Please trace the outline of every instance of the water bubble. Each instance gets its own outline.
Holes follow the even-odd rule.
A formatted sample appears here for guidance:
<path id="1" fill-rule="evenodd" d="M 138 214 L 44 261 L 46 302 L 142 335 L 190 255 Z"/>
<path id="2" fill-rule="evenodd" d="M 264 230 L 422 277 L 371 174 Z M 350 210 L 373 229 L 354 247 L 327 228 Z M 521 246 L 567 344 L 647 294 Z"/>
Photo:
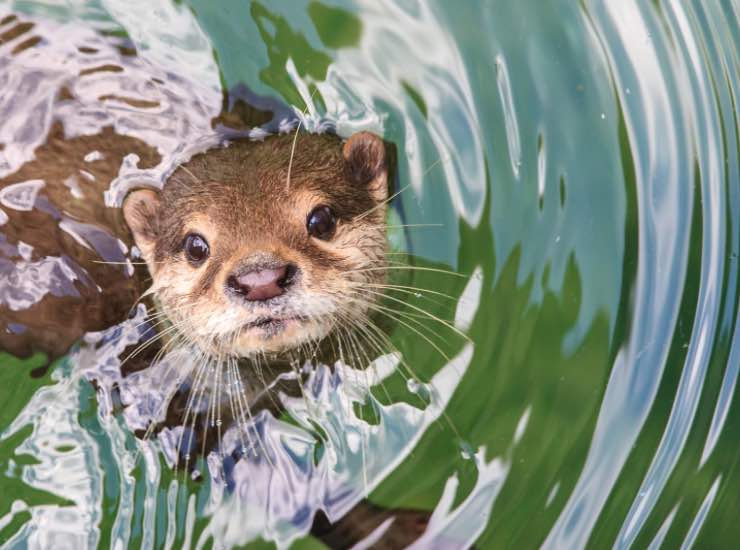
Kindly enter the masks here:
<path id="1" fill-rule="evenodd" d="M 476 453 L 474 448 L 469 442 L 465 441 L 460 441 L 460 453 L 462 458 L 467 461 L 475 461 L 476 457 Z"/>
<path id="2" fill-rule="evenodd" d="M 606 114 L 602 112 L 601 115 L 601 119 L 604 120 L 606 119 Z"/>
<path id="3" fill-rule="evenodd" d="M 418 381 L 414 379 L 411 378 L 407 380 L 407 387 L 408 391 L 415 394 L 418 393 L 420 385 Z"/>

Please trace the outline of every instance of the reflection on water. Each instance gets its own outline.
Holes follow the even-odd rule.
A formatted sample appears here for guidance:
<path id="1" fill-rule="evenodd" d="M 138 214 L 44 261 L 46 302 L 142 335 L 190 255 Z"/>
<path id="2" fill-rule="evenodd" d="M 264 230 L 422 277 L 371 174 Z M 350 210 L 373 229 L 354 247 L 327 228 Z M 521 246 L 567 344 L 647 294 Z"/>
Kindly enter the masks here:
<path id="1" fill-rule="evenodd" d="M 254 415 L 248 442 L 232 425 L 187 483 L 183 468 L 172 471 L 183 426 L 163 426 L 149 442 L 135 436 L 162 419 L 164 396 L 182 383 L 168 367 L 194 360 L 183 350 L 169 354 L 156 367 L 121 372 L 121 357 L 143 337 L 143 309 L 125 323 L 94 333 L 44 374 L 40 355 L 22 361 L 1 354 L 8 404 L 1 414 L 0 484 L 12 498 L 0 499 L 0 540 L 20 545 L 181 547 L 273 542 L 281 546 L 316 535 L 328 545 L 338 545 L 313 514 L 346 521 L 360 547 L 392 540 L 401 525 L 419 548 L 486 547 L 680 546 L 723 547 L 734 545 L 738 473 L 735 393 L 740 357 L 738 258 L 740 211 L 737 50 L 740 14 L 732 3 L 557 2 L 421 3 L 402 1 L 160 3 L 100 2 L 6 2 L 0 12 L 0 181 L 0 225 L 45 208 L 49 187 L 43 180 L 12 179 L 60 124 L 68 138 L 98 134 L 109 126 L 154 148 L 151 159 L 131 154 L 117 163 L 104 199 L 113 206 L 136 181 L 162 182 L 178 162 L 215 141 L 214 124 L 260 137 L 262 130 L 238 122 L 222 106 L 258 118 L 272 109 L 271 131 L 291 129 L 297 117 L 312 132 L 332 125 L 340 135 L 370 128 L 398 146 L 398 196 L 393 217 L 410 226 L 391 235 L 394 244 L 431 269 L 414 273 L 413 284 L 440 292 L 433 298 L 402 296 L 451 319 L 473 339 L 468 345 L 442 332 L 393 327 L 390 336 L 401 353 L 374 358 L 373 366 L 341 364 L 306 369 L 302 395 L 274 390 L 281 407 Z M 43 253 L 36 243 L 4 234 L 0 246 L 0 306 L 19 312 L 48 297 L 94 291 L 94 279 L 75 259 Z M 99 257 L 124 261 L 132 256 L 124 244 L 64 212 L 56 225 Z M 71 196 L 84 196 L 88 178 L 83 172 L 63 182 Z M 432 269 L 446 265 L 472 277 L 454 281 Z M 3 330 L 20 338 L 23 323 L 13 322 Z M 91 150 L 84 160 L 94 167 L 104 153 Z M 225 103 L 223 90 L 240 90 Z"/>

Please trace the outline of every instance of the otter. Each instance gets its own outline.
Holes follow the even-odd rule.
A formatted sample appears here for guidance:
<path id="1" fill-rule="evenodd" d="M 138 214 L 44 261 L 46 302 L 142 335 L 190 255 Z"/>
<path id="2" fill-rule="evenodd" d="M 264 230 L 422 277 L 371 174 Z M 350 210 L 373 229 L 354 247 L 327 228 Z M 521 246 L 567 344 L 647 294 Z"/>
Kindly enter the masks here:
<path id="1" fill-rule="evenodd" d="M 123 206 L 123 214 L 152 276 L 151 294 L 173 328 L 211 356 L 249 357 L 257 353 L 277 353 L 321 340 L 338 327 L 358 321 L 368 312 L 369 297 L 358 290 L 381 281 L 386 248 L 385 207 L 388 191 L 385 147 L 380 137 L 361 131 L 344 142 L 332 135 L 287 134 L 270 137 L 261 142 L 241 141 L 196 156 L 175 171 L 161 192 L 145 189 L 130 192 Z"/>
<path id="2" fill-rule="evenodd" d="M 148 344 L 193 346 L 204 357 L 219 359 L 267 358 L 280 369 L 281 360 L 295 353 L 310 357 L 323 344 L 366 322 L 379 298 L 388 266 L 385 222 L 393 151 L 377 136 L 364 131 L 344 139 L 332 134 L 289 133 L 268 135 L 263 139 L 225 138 L 221 145 L 199 153 L 174 169 L 160 189 L 154 182 L 137 181 L 119 205 L 112 205 L 105 195 L 130 155 L 134 155 L 139 169 L 155 168 L 163 159 L 155 147 L 107 127 L 97 134 L 69 136 L 57 120 L 30 160 L 0 178 L 0 350 L 22 358 L 41 352 L 51 360 L 66 355 L 85 334 L 115 327 L 128 318 L 139 302 L 146 302 L 150 332 L 142 367 L 132 367 L 129 361 L 136 353 L 121 355 L 123 369 L 144 368 L 158 357 Z M 382 509 L 363 499 L 342 518 L 331 521 L 320 511 L 314 516 L 312 532 L 332 547 L 345 547 L 392 523 L 381 539 L 390 547 L 406 546 L 424 531 L 430 514 L 426 511 Z M 175 426 L 186 424 L 192 388 L 184 387 L 172 399 L 162 425 Z M 57 101 L 66 102 L 74 93 L 62 86 Z M 274 403 L 269 396 L 252 408 L 270 408 Z M 229 125 L 235 116 L 225 109 L 220 118 Z M 201 447 L 203 454 L 220 443 L 212 440 Z M 199 437 L 214 438 L 206 429 Z"/>
<path id="3" fill-rule="evenodd" d="M 157 153 L 143 143 L 107 130 L 99 135 L 65 140 L 62 128 L 55 128 L 35 159 L 0 181 L 0 202 L 8 220 L 3 224 L 0 266 L 6 276 L 5 294 L 23 294 L 23 283 L 49 275 L 48 268 L 58 269 L 74 284 L 59 285 L 38 300 L 4 300 L 0 308 L 0 345 L 18 357 L 38 350 L 58 357 L 86 332 L 111 326 L 125 318 L 142 294 L 147 295 L 175 333 L 210 354 L 242 357 L 265 352 L 279 352 L 320 340 L 341 325 L 350 324 L 365 314 L 371 299 L 357 289 L 381 280 L 386 247 L 384 220 L 388 192 L 386 147 L 379 137 L 364 131 L 344 141 L 332 134 L 286 134 L 270 136 L 261 141 L 236 140 L 197 155 L 177 168 L 160 191 L 152 186 L 131 190 L 120 211 L 103 204 L 103 193 L 126 155 L 135 151 L 144 167 L 157 163 Z M 149 273 L 131 272 L 126 254 L 135 243 Z M 12 203 L 12 195 L 25 193 L 27 204 Z M 94 151 L 95 161 L 85 161 Z"/>
<path id="4" fill-rule="evenodd" d="M 158 163 L 157 152 L 141 142 L 106 129 L 101 135 L 65 138 L 63 129 L 56 125 L 32 161 L 0 182 L 0 201 L 7 218 L 1 228 L 3 270 L 32 273 L 32 280 L 46 275 L 38 265 L 57 257 L 77 283 L 70 288 L 57 288 L 26 308 L 11 309 L 5 302 L 0 313 L 3 350 L 61 355 L 88 331 L 105 329 L 124 320 L 143 297 L 154 308 L 147 318 L 160 334 L 169 333 L 170 341 L 194 346 L 207 356 L 240 358 L 269 354 L 277 363 L 281 354 L 309 349 L 333 334 L 364 320 L 375 298 L 361 288 L 379 284 L 385 277 L 389 157 L 384 141 L 369 132 L 358 132 L 345 141 L 333 134 L 274 134 L 261 141 L 235 140 L 198 154 L 175 169 L 161 189 L 144 183 L 129 190 L 120 209 L 107 207 L 101 197 L 127 154 L 135 151 L 142 167 Z M 430 514 L 413 510 L 387 510 L 362 500 L 343 518 L 332 523 L 319 511 L 311 532 L 333 548 L 362 540 L 387 521 L 395 521 L 382 540 L 390 547 L 404 546 L 422 535 Z M 151 427 L 155 430 L 188 423 L 189 390 L 185 388 L 172 396 L 164 421 Z M 213 430 L 194 434 L 205 439 L 192 445 L 206 453 L 220 445 Z M 270 397 L 252 403 L 253 410 L 271 409 L 275 402 Z M 17 276 L 6 279 L 6 287 L 24 282 Z M 34 193 L 20 193 L 25 202 L 13 202 L 14 195 L 30 188 Z M 23 330 L 7 330 L 22 323 Z"/>

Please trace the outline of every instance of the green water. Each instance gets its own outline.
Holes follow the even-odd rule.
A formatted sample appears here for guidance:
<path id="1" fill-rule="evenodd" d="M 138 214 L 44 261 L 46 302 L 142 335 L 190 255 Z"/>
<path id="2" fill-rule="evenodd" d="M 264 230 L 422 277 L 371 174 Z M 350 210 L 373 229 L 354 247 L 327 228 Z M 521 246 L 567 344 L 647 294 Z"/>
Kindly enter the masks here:
<path id="1" fill-rule="evenodd" d="M 409 274 L 406 282 L 473 302 L 410 301 L 450 320 L 470 311 L 470 349 L 456 333 L 432 323 L 424 332 L 397 325 L 390 336 L 417 378 L 428 382 L 452 357 L 471 349 L 442 416 L 422 431 L 400 464 L 377 481 L 368 500 L 387 509 L 436 510 L 448 495 L 450 511 L 472 501 L 485 470 L 491 489 L 464 524 L 479 548 L 584 547 L 658 547 L 735 548 L 740 537 L 740 450 L 737 446 L 740 415 L 735 394 L 740 358 L 739 293 L 740 193 L 737 101 L 740 90 L 740 10 L 735 2 L 412 2 L 228 1 L 184 2 L 158 12 L 138 3 L 125 18 L 122 5 L 106 1 L 96 8 L 12 3 L 12 9 L 58 20 L 69 18 L 125 29 L 141 53 L 163 47 L 156 32 L 175 27 L 173 12 L 192 20 L 210 45 L 224 90 L 245 82 L 256 94 L 281 100 L 319 119 L 334 121 L 340 135 L 370 128 L 398 147 L 396 216 L 411 227 L 393 236 L 421 267 L 455 270 L 463 279 L 429 270 Z M 89 508 L 98 531 L 93 544 L 111 548 L 116 536 L 133 548 L 196 540 L 213 525 L 209 482 L 187 484 L 166 468 L 123 465 L 116 453 L 137 444 L 120 417 L 99 415 L 94 391 L 81 380 L 66 422 L 77 426 L 73 453 L 82 453 L 100 499 Z M 30 376 L 43 357 L 21 362 L 3 354 L 0 460 L 0 539 L 24 546 L 35 506 L 65 506 L 65 495 L 32 478 L 36 448 L 23 442 L 54 415 L 19 416 L 35 398 L 69 378 L 81 359 L 63 360 L 41 379 Z M 407 388 L 408 373 L 400 369 L 373 392 L 383 407 L 401 401 L 420 406 Z M 294 547 L 322 547 L 306 534 L 292 542 Z M 243 544 L 270 547 L 271 532 Z M 471 274 L 480 274 L 480 292 L 469 291 Z M 137 17 L 148 22 L 140 35 L 132 30 Z"/>

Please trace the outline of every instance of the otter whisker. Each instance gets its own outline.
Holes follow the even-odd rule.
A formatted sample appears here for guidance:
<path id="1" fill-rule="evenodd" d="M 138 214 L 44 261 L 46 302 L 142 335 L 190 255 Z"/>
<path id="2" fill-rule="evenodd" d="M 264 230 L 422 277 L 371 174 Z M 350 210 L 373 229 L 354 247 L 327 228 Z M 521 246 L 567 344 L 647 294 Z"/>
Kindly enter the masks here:
<path id="1" fill-rule="evenodd" d="M 110 261 L 94 260 L 89 261 L 94 264 L 107 265 L 147 265 L 146 262 L 121 261 Z"/>
<path id="2" fill-rule="evenodd" d="M 217 402 L 217 408 L 216 415 L 217 413 L 216 424 L 217 436 L 218 454 L 220 458 L 220 464 L 223 473 L 223 463 L 224 453 L 222 437 L 222 425 L 223 423 L 221 406 L 222 402 L 222 390 L 224 365 L 222 358 L 219 358 L 219 368 L 218 379 L 216 388 Z"/>
<path id="3" fill-rule="evenodd" d="M 412 186 L 412 182 L 410 182 L 395 193 L 394 193 L 386 199 L 353 219 L 354 222 L 359 221 L 363 219 L 376 210 L 385 206 L 390 203 L 393 199 Z M 426 174 L 443 161 L 443 159 L 444 158 L 440 157 L 428 167 L 426 168 L 421 177 L 423 178 Z M 446 162 L 451 158 L 449 157 L 443 162 Z"/>
<path id="4" fill-rule="evenodd" d="M 195 373 L 185 404 L 185 415 L 183 421 L 183 432 L 180 434 L 180 438 L 177 446 L 178 452 L 177 459 L 179 463 L 179 454 L 182 449 L 182 442 L 189 421 L 192 413 L 193 427 L 190 431 L 190 443 L 193 443 L 192 439 L 195 435 L 194 424 L 197 413 L 194 407 L 198 407 L 205 388 L 203 380 L 206 375 L 210 361 L 208 355 L 202 350 L 195 359 L 194 365 Z"/>
<path id="5" fill-rule="evenodd" d="M 249 404 L 244 385 L 237 365 L 233 371 L 235 377 L 237 393 L 237 402 L 239 406 L 242 418 L 242 422 L 245 427 L 248 437 L 249 435 L 248 427 L 251 425 L 255 430 L 255 436 L 262 449 L 264 455 L 269 464 L 272 465 L 272 460 L 256 428 Z M 244 415 L 245 409 L 250 422 L 248 423 Z M 256 449 L 252 446 L 253 451 L 256 453 Z"/>
<path id="6" fill-rule="evenodd" d="M 149 439 L 158 425 L 157 419 L 161 416 L 164 410 L 171 402 L 172 397 L 176 394 L 182 383 L 190 375 L 190 370 L 186 370 L 181 373 L 181 377 L 176 379 L 174 384 L 167 394 L 163 398 L 153 415 L 151 420 L 141 439 L 143 444 Z M 177 339 L 172 339 L 163 346 L 156 354 L 152 362 L 152 366 L 156 365 L 169 346 L 174 344 L 185 345 Z M 170 364 L 163 375 L 161 380 L 167 380 L 171 372 L 176 368 L 174 364 Z M 139 447 L 134 457 L 134 463 L 137 463 L 141 452 L 141 447 Z"/>
<path id="7" fill-rule="evenodd" d="M 163 312 L 156 312 L 151 314 L 146 315 L 144 319 L 140 323 L 135 324 L 133 328 L 138 328 L 146 324 L 149 324 L 151 329 L 152 329 L 166 322 L 163 319 L 167 317 L 167 313 Z M 155 323 L 152 322 L 158 319 L 159 320 Z"/>
<path id="8" fill-rule="evenodd" d="M 193 408 L 195 405 L 195 401 L 199 399 L 198 392 L 206 387 L 202 384 L 202 380 L 208 365 L 206 351 L 200 350 L 192 362 L 192 370 L 194 374 L 192 378 L 191 386 L 188 392 L 185 407 L 185 412 L 183 422 L 183 431 L 180 436 L 177 447 L 177 460 L 176 464 L 179 464 L 179 456 L 182 446 L 182 440 L 187 429 L 187 423 Z M 191 442 L 194 434 L 191 430 L 190 436 Z"/>
<path id="9" fill-rule="evenodd" d="M 435 320 L 429 314 L 423 313 L 418 313 L 405 311 L 384 305 L 377 300 L 368 289 L 357 288 L 347 293 L 347 299 L 362 306 L 369 306 L 381 308 L 385 311 L 393 314 L 400 315 L 417 323 L 431 331 L 429 327 L 419 320 Z M 403 301 L 402 305 L 407 305 Z"/>
<path id="10" fill-rule="evenodd" d="M 294 358 L 291 353 L 289 364 L 294 373 L 296 377 L 297 384 L 299 388 L 305 408 L 308 414 L 311 414 L 311 409 L 312 409 L 306 396 L 305 391 L 303 384 L 303 378 L 300 372 L 299 367 L 298 360 Z M 302 350 L 303 345 L 301 345 Z"/>
<path id="11" fill-rule="evenodd" d="M 457 272 L 435 268 L 416 266 L 403 265 L 405 266 L 382 266 L 350 270 L 345 270 L 344 273 L 359 273 L 394 270 L 409 270 L 433 272 L 443 274 L 464 278 L 468 278 L 468 276 Z"/>
<path id="12" fill-rule="evenodd" d="M 141 344 L 122 361 L 121 364 L 126 364 L 130 360 L 135 357 L 140 353 L 150 346 L 162 339 L 169 334 L 176 333 L 177 327 L 174 325 L 169 327 L 158 333 Z"/>
<path id="13" fill-rule="evenodd" d="M 411 187 L 412 183 L 408 183 L 399 190 L 391 195 L 386 199 L 377 204 L 364 212 L 353 218 L 352 221 L 354 223 L 361 221 L 372 213 L 388 204 L 396 197 L 406 190 Z"/>
<path id="14" fill-rule="evenodd" d="M 427 336 L 415 327 L 406 322 L 383 309 L 377 307 L 373 304 L 367 304 L 368 307 L 408 328 L 421 337 L 435 349 L 446 361 L 450 361 L 450 357 L 436 344 Z"/>
<path id="15" fill-rule="evenodd" d="M 190 438 L 188 447 L 185 451 L 185 472 L 187 473 L 190 468 L 190 459 L 193 458 L 193 467 L 195 468 L 199 457 L 196 450 L 196 455 L 193 457 L 194 446 L 197 441 L 196 436 L 197 432 L 196 423 L 203 422 L 203 435 L 205 439 L 208 425 L 209 403 L 205 403 L 205 411 L 206 417 L 203 421 L 203 412 L 204 400 L 207 399 L 206 394 L 208 390 L 208 373 L 213 371 L 213 357 L 205 354 L 203 356 L 202 374 L 199 379 L 198 383 L 193 385 L 192 391 L 191 395 L 195 395 L 194 399 L 190 402 Z M 187 418 L 182 425 L 187 426 Z M 182 451 L 178 452 L 178 458 Z"/>
<path id="16" fill-rule="evenodd" d="M 239 370 L 237 368 L 236 373 L 238 381 L 239 392 L 238 395 L 243 404 L 242 406 L 246 408 L 247 414 L 249 419 L 249 423 L 255 431 L 255 436 L 268 463 L 273 467 L 273 463 L 270 455 L 265 445 L 259 432 L 256 428 L 256 426 L 249 403 Z"/>
<path id="17" fill-rule="evenodd" d="M 230 354 L 227 358 L 227 374 L 229 379 L 228 388 L 230 406 L 233 417 L 237 425 L 237 432 L 241 446 L 241 453 L 246 458 L 249 450 L 254 448 L 249 431 L 249 427 L 247 423 L 242 410 L 240 415 L 239 403 L 237 393 L 239 390 L 236 374 L 238 368 L 238 361 Z M 232 349 L 241 332 L 241 329 L 233 332 L 232 339 Z M 247 440 L 245 443 L 245 435 Z"/>
<path id="18" fill-rule="evenodd" d="M 166 314 L 163 312 L 158 312 L 154 312 L 145 314 L 144 318 L 139 322 L 132 326 L 133 329 L 137 329 L 143 325 L 150 324 L 152 329 L 156 325 L 151 323 L 157 319 L 162 319 Z"/>
<path id="19" fill-rule="evenodd" d="M 135 301 L 132 305 L 128 312 L 129 316 L 130 316 L 136 307 L 145 299 L 149 296 L 156 292 L 156 288 L 153 283 L 149 288 L 144 291 Z"/>
<path id="20" fill-rule="evenodd" d="M 106 265 L 148 265 L 148 263 L 144 261 L 134 261 L 130 260 L 124 261 L 112 261 L 94 260 L 89 261 L 92 263 Z M 159 264 L 165 264 L 167 261 L 153 261 L 150 263 Z"/>
<path id="21" fill-rule="evenodd" d="M 373 295 L 382 297 L 411 308 L 426 317 L 445 326 L 466 340 L 467 342 L 472 343 L 471 338 L 449 322 L 419 307 L 390 295 L 381 293 L 367 288 L 356 287 L 356 290 L 369 293 Z"/>
<path id="22" fill-rule="evenodd" d="M 365 317 L 366 321 L 366 327 L 374 332 L 380 340 L 386 342 L 387 347 L 399 354 L 400 361 L 399 363 L 406 371 L 408 377 L 421 382 L 422 378 L 410 366 L 390 340 L 387 334 L 382 330 L 373 322 L 369 318 Z M 445 410 L 441 410 L 441 414 L 450 428 L 458 439 L 463 439 L 459 431 L 454 423 Z M 435 388 L 433 382 L 426 382 L 431 385 L 435 392 L 439 393 L 439 389 Z M 426 404 L 420 395 L 418 397 L 422 404 Z M 457 373 L 462 377 L 462 373 Z"/>
<path id="23" fill-rule="evenodd" d="M 446 305 L 433 300 L 424 294 L 429 294 L 450 300 L 451 301 L 459 301 L 459 299 L 451 295 L 429 289 L 417 287 L 400 285 L 395 285 L 372 283 L 356 283 L 359 285 L 366 287 L 390 291 L 399 292 L 428 300 L 442 307 L 446 307 Z"/>
<path id="24" fill-rule="evenodd" d="M 303 119 L 306 115 L 308 111 L 310 104 L 309 102 L 313 102 L 313 98 L 318 89 L 319 88 L 315 87 L 305 108 L 303 111 L 303 116 L 299 118 L 295 133 L 293 138 L 289 160 L 287 175 L 286 180 L 286 191 L 290 190 L 291 175 L 293 162 L 298 135 L 303 123 Z"/>
<path id="25" fill-rule="evenodd" d="M 231 380 L 230 397 L 232 412 L 237 422 L 238 429 L 237 430 L 242 446 L 241 451 L 245 459 L 250 449 L 254 450 L 254 445 L 252 442 L 249 427 L 244 416 L 244 413 L 239 404 L 237 395 L 238 389 L 238 384 L 236 376 L 237 363 L 233 358 L 229 358 L 229 375 Z M 245 445 L 245 435 L 247 440 Z"/>
<path id="26" fill-rule="evenodd" d="M 364 488 L 365 495 L 366 493 L 367 495 L 369 486 L 367 472 L 367 446 L 364 432 L 360 429 L 359 434 L 361 442 L 361 454 Z M 361 362 L 357 352 L 356 343 L 352 341 L 351 333 L 347 331 L 347 336 L 349 344 L 352 344 L 349 349 L 357 363 Z M 369 394 L 370 388 L 365 369 L 361 369 L 365 375 L 366 392 Z M 361 422 L 365 422 L 362 412 L 362 407 L 358 407 L 357 412 L 358 417 Z M 348 395 L 346 406 L 348 412 L 352 410 Z M 343 362 L 346 366 L 346 362 L 343 359 Z"/>
<path id="27" fill-rule="evenodd" d="M 261 365 L 257 362 L 258 375 L 260 378 L 263 388 L 267 388 L 269 385 L 266 379 Z M 281 407 L 275 400 L 273 396 L 272 392 L 267 391 L 266 393 L 268 398 L 277 411 Z M 261 354 L 266 366 L 268 363 L 267 358 L 263 351 Z"/>
<path id="28" fill-rule="evenodd" d="M 213 413 L 215 406 L 214 400 L 216 396 L 214 389 L 217 369 L 214 365 L 218 363 L 218 358 L 214 362 L 210 363 L 209 370 L 212 375 L 212 386 L 209 392 L 207 405 L 205 415 L 205 420 L 202 426 L 202 434 L 203 432 L 201 447 L 201 455 L 204 459 L 206 456 L 206 448 L 208 432 L 209 428 L 212 428 L 214 414 Z M 207 381 L 208 372 L 205 376 Z"/>
<path id="29" fill-rule="evenodd" d="M 201 407 L 201 401 L 206 390 L 206 385 L 205 380 L 210 362 L 210 356 L 206 361 L 197 368 L 195 381 L 188 397 L 183 425 L 183 430 L 180 436 L 177 448 L 177 465 L 183 450 L 182 445 L 185 434 L 187 430 L 188 432 L 188 448 L 185 452 L 185 466 L 184 473 L 187 474 L 189 467 L 192 449 L 195 442 L 195 429 L 196 423 L 199 413 L 194 407 Z M 190 426 L 188 430 L 188 419 L 190 419 Z"/>
<path id="30" fill-rule="evenodd" d="M 181 169 L 193 179 L 194 183 L 201 185 L 203 184 L 201 180 L 200 180 L 193 174 L 191 170 L 187 168 L 184 164 L 181 164 L 177 167 Z"/>
<path id="31" fill-rule="evenodd" d="M 422 228 L 441 228 L 445 227 L 444 224 L 401 224 L 385 225 L 381 224 L 377 225 L 370 225 L 367 227 L 382 229 L 410 228 L 415 228 L 413 229 Z"/>
<path id="32" fill-rule="evenodd" d="M 154 414 L 146 431 L 142 439 L 146 441 L 151 435 L 158 423 L 157 419 L 161 416 L 164 411 L 171 403 L 172 398 L 180 389 L 182 384 L 192 373 L 193 368 L 187 368 L 183 369 L 179 364 L 170 363 L 167 367 L 165 372 L 162 377 L 163 380 L 167 380 L 173 371 L 180 371 L 179 376 L 175 376 L 175 380 L 168 394 L 164 396 L 157 410 Z M 155 361 L 159 361 L 167 352 L 169 346 L 176 343 L 183 346 L 187 344 L 173 339 L 162 347 L 155 358 Z"/>
<path id="33" fill-rule="evenodd" d="M 386 353 L 394 352 L 398 355 L 401 362 L 404 363 L 400 353 L 386 336 L 387 344 L 384 345 L 369 329 L 372 324 L 364 315 L 356 321 L 351 319 L 346 315 L 344 317 L 348 319 L 346 322 L 354 327 L 358 332 L 358 336 L 364 338 L 365 342 L 382 356 Z M 389 403 L 391 403 L 392 399 L 388 391 L 384 381 L 380 377 L 377 368 L 369 358 L 362 348 L 369 365 L 373 365 L 373 369 L 377 380 Z M 408 438 L 408 434 L 404 432 L 404 437 Z M 371 390 L 368 386 L 368 392 Z"/>
<path id="34" fill-rule="evenodd" d="M 177 330 L 189 320 L 183 320 L 179 322 L 172 323 L 172 325 L 157 333 L 157 334 L 140 345 L 130 354 L 123 360 L 121 364 L 124 364 L 131 359 L 140 353 L 145 349 L 156 342 L 173 333 L 177 334 Z M 172 322 L 171 317 L 162 321 L 159 321 L 152 326 L 154 327 L 167 322 Z"/>

